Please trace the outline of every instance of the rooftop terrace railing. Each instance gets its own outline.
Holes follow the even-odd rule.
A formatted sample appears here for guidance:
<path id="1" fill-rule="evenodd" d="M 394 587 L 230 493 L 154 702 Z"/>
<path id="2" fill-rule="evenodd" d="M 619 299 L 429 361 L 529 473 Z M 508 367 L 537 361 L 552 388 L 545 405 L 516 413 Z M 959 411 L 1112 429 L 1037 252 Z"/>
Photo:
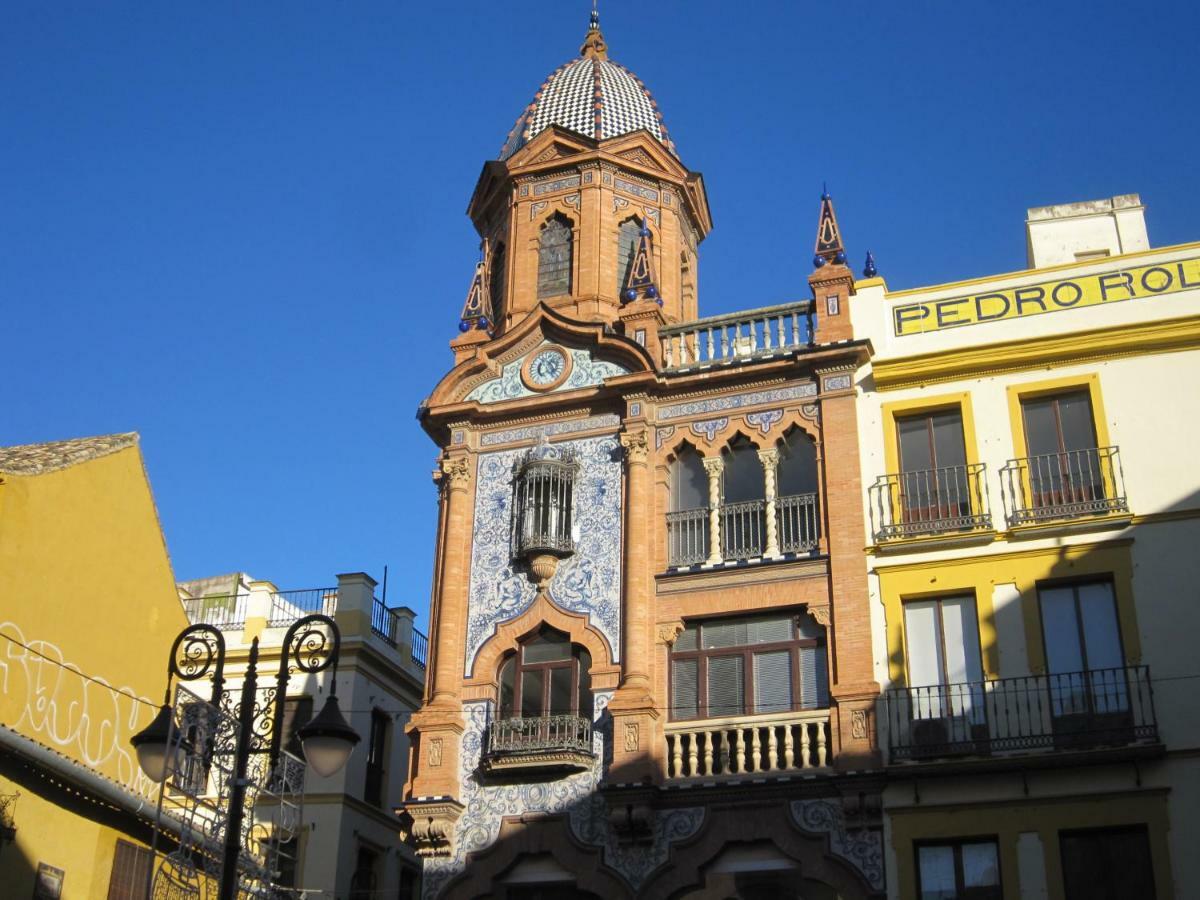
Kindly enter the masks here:
<path id="1" fill-rule="evenodd" d="M 807 347 L 812 333 L 812 301 L 802 301 L 695 320 L 660 330 L 660 338 L 665 369 L 701 365 L 713 365 L 740 359 L 764 358 Z"/>
<path id="2" fill-rule="evenodd" d="M 240 630 L 245 627 L 249 595 L 244 594 L 236 595 L 214 595 L 185 599 L 183 603 L 186 616 L 191 624 L 207 624 L 222 630 Z"/>
<path id="3" fill-rule="evenodd" d="M 323 614 L 331 617 L 336 613 L 339 588 L 335 587 L 273 592 L 271 598 L 271 611 L 268 625 L 272 627 L 286 626 L 309 614 Z"/>
<path id="4" fill-rule="evenodd" d="M 428 636 L 414 628 L 413 632 L 411 654 L 412 661 L 421 668 L 426 668 L 427 664 L 428 644 Z"/>

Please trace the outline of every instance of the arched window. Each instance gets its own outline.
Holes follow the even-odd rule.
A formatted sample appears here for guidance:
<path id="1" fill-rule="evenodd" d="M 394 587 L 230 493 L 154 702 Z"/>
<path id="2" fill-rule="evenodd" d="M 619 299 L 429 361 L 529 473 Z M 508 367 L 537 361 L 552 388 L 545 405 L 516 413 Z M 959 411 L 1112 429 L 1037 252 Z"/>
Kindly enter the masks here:
<path id="1" fill-rule="evenodd" d="M 504 308 L 504 299 L 506 280 L 506 248 L 504 242 L 498 242 L 492 254 L 490 272 L 489 291 L 492 307 L 488 314 L 494 324 Z"/>
<path id="2" fill-rule="evenodd" d="M 680 297 L 682 305 L 682 311 L 685 318 L 693 318 L 696 312 L 695 303 L 695 287 L 692 262 L 687 252 L 681 252 L 680 261 Z"/>
<path id="3" fill-rule="evenodd" d="M 723 485 L 723 502 L 721 510 L 721 541 L 723 558 L 729 560 L 748 559 L 763 555 L 765 547 L 765 484 L 763 467 L 756 448 L 747 438 L 739 435 L 724 452 Z"/>
<path id="4" fill-rule="evenodd" d="M 641 226 L 640 220 L 636 217 L 631 217 L 619 224 L 618 234 L 617 274 L 618 278 L 616 289 L 619 297 L 625 287 L 637 248 Z"/>
<path id="5" fill-rule="evenodd" d="M 709 497 L 707 477 L 700 454 L 692 446 L 684 445 L 671 464 L 669 472 L 668 564 L 672 566 L 685 566 L 704 562 L 709 554 Z"/>
<path id="6" fill-rule="evenodd" d="M 817 487 L 816 443 L 801 429 L 793 428 L 785 436 L 779 447 L 780 453 L 777 474 L 777 492 L 776 509 L 780 553 L 806 553 L 817 547 L 819 535 L 819 511 Z"/>
<path id="7" fill-rule="evenodd" d="M 593 704 L 590 680 L 590 655 L 586 649 L 571 643 L 569 636 L 543 625 L 539 631 L 522 641 L 515 652 L 506 657 L 499 670 L 499 710 L 501 719 L 525 719 L 564 715 L 573 715 L 592 720 Z"/>
<path id="8" fill-rule="evenodd" d="M 571 282 L 573 251 L 573 234 L 571 222 L 563 215 L 555 213 L 542 228 L 539 241 L 538 278 L 538 298 L 542 299 L 569 294 L 571 290 Z"/>

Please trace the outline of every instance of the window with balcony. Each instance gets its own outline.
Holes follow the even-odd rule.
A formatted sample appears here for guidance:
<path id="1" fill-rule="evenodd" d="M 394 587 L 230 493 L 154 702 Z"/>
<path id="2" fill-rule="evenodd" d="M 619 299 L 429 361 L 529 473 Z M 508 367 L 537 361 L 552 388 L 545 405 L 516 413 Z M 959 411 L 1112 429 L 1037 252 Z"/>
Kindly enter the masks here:
<path id="1" fill-rule="evenodd" d="M 759 457 L 757 448 L 745 437 L 740 435 L 723 451 L 721 523 L 721 557 L 726 560 L 749 559 L 763 554 L 765 545 L 765 488 L 763 464 Z"/>
<path id="2" fill-rule="evenodd" d="M 484 765 L 491 770 L 510 768 L 583 768 L 591 764 L 592 752 L 591 729 L 593 706 L 590 676 L 591 657 L 586 649 L 571 642 L 569 636 L 548 627 L 544 627 L 520 643 L 516 651 L 505 658 L 499 669 L 498 718 L 489 729 Z"/>
<path id="3" fill-rule="evenodd" d="M 911 743 L 925 753 L 966 752 L 975 749 L 975 741 L 986 739 L 983 675 L 975 596 L 959 596 L 909 601 L 904 604 L 905 657 L 908 671 L 909 726 Z"/>
<path id="4" fill-rule="evenodd" d="M 543 226 L 539 237 L 537 297 L 543 299 L 569 294 L 571 289 L 573 254 L 573 232 L 572 223 L 562 214 L 556 213 Z"/>
<path id="5" fill-rule="evenodd" d="M 670 504 L 667 517 L 669 565 L 686 566 L 704 562 L 709 557 L 709 497 L 708 480 L 701 455 L 689 445 L 684 445 L 670 466 L 669 475 Z"/>
<path id="6" fill-rule="evenodd" d="M 377 806 L 382 805 L 384 796 L 387 750 L 391 720 L 383 711 L 376 709 L 371 712 L 371 724 L 367 749 L 367 761 L 363 796 L 367 803 Z"/>
<path id="7" fill-rule="evenodd" d="M 1051 394 L 1040 394 L 1020 398 L 1022 425 L 1028 456 L 1009 461 L 1002 473 L 1012 524 L 1039 523 L 1127 510 L 1117 447 L 1099 447 L 1090 391 L 1086 388 Z"/>
<path id="8" fill-rule="evenodd" d="M 779 456 L 776 478 L 776 497 L 775 501 L 778 536 L 778 548 L 781 553 L 807 553 L 817 548 L 819 535 L 819 511 L 817 485 L 816 443 L 800 428 L 793 428 L 785 436 L 779 447 Z"/>
<path id="9" fill-rule="evenodd" d="M 1153 900 L 1156 894 L 1149 834 L 1145 824 L 1122 827 L 1059 832 L 1059 840 L 1062 863 L 1064 895 L 1067 900 L 1123 900 L 1136 897 L 1140 900 Z"/>
<path id="10" fill-rule="evenodd" d="M 918 897 L 922 900 L 1002 900 L 998 844 L 995 838 L 976 839 L 917 844 L 916 851 L 918 886 Z"/>

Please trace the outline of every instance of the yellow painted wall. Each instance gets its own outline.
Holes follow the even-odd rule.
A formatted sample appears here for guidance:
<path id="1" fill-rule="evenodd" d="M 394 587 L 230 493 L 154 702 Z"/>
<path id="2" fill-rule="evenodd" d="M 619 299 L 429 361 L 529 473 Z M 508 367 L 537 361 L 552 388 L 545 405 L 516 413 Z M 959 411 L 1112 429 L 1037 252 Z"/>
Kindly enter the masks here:
<path id="1" fill-rule="evenodd" d="M 140 452 L 134 445 L 99 458 L 40 475 L 0 474 L 0 651 L 0 723 L 87 766 L 130 789 L 156 796 L 138 767 L 128 739 L 150 721 L 154 708 L 116 692 L 119 688 L 157 704 L 162 702 L 168 653 L 174 637 L 186 625 Z M 66 870 L 64 897 L 105 896 L 117 832 L 45 801 L 21 786 L 15 810 L 17 845 L 0 851 L 0 884 L 21 876 L 24 869 L 41 861 Z M 95 685 L 6 639 L 10 637 L 105 683 Z M 11 793 L 13 788 L 0 782 L 0 792 Z M 23 887 L 14 896 L 32 896 Z"/>

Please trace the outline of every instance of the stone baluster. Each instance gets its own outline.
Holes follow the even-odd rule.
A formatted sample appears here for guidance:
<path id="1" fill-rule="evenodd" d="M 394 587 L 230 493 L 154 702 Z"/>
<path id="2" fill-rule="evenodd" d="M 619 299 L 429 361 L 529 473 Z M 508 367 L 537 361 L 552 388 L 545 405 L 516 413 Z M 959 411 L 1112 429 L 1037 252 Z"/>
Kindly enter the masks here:
<path id="1" fill-rule="evenodd" d="M 751 727 L 751 752 L 750 771 L 755 773 L 761 771 L 761 746 L 760 729 L 757 727 Z"/>
<path id="2" fill-rule="evenodd" d="M 799 316 L 795 313 L 791 313 L 791 320 L 792 340 L 793 344 L 798 346 L 800 344 L 799 321 Z"/>
<path id="3" fill-rule="evenodd" d="M 714 774 L 713 767 L 713 741 L 711 733 L 706 730 L 703 734 L 704 756 L 704 764 L 703 775 L 710 776 Z"/>
<path id="4" fill-rule="evenodd" d="M 709 361 L 712 361 L 714 357 L 714 338 L 713 327 L 709 326 L 706 330 L 707 338 L 707 356 Z"/>
<path id="5" fill-rule="evenodd" d="M 699 734 L 694 732 L 689 735 L 688 748 L 688 775 L 694 775 L 698 774 L 698 758 Z"/>
<path id="6" fill-rule="evenodd" d="M 763 348 L 767 350 L 772 349 L 772 341 L 771 322 L 770 318 L 763 318 L 761 324 L 762 324 L 763 338 Z"/>
<path id="7" fill-rule="evenodd" d="M 758 455 L 764 470 L 764 478 L 766 541 L 764 556 L 768 558 L 780 555 L 778 536 L 778 527 L 776 510 L 777 504 L 777 469 L 779 458 L 779 451 L 775 449 L 760 450 Z"/>
<path id="8" fill-rule="evenodd" d="M 729 739 L 727 730 L 722 729 L 720 735 L 719 768 L 720 774 L 732 774 L 732 761 L 730 751 Z"/>
<path id="9" fill-rule="evenodd" d="M 826 735 L 825 724 L 819 722 L 817 725 L 817 756 L 818 760 L 817 765 L 820 767 L 825 767 L 827 758 Z"/>
<path id="10" fill-rule="evenodd" d="M 785 330 L 785 317 L 782 313 L 776 316 L 776 322 L 778 333 L 778 341 L 781 348 L 787 345 Z"/>
<path id="11" fill-rule="evenodd" d="M 710 532 L 709 537 L 709 556 L 705 563 L 714 565 L 722 562 L 721 539 L 721 478 L 724 462 L 720 456 L 703 459 L 703 465 L 708 476 L 709 498 Z"/>
<path id="12" fill-rule="evenodd" d="M 791 771 L 795 766 L 793 732 L 793 726 L 789 723 L 784 730 L 784 760 L 785 768 Z M 806 727 L 801 724 L 801 728 Z"/>
<path id="13" fill-rule="evenodd" d="M 801 734 L 801 768 L 809 768 L 812 766 L 811 757 L 811 740 L 809 731 L 810 725 L 806 722 L 801 724 L 800 728 Z"/>
<path id="14" fill-rule="evenodd" d="M 736 732 L 736 748 L 737 770 L 740 775 L 747 772 L 745 740 L 744 729 L 738 725 Z"/>
<path id="15" fill-rule="evenodd" d="M 668 368 L 672 367 L 674 355 L 673 350 L 674 340 L 674 336 L 667 336 L 663 342 L 664 356 L 664 365 Z"/>
<path id="16" fill-rule="evenodd" d="M 671 734 L 669 737 L 671 742 L 672 762 L 674 778 L 683 776 L 682 766 L 683 762 L 682 757 L 682 735 L 678 734 Z"/>
<path id="17" fill-rule="evenodd" d="M 722 359 L 728 358 L 730 354 L 727 326 L 723 325 L 720 328 L 720 350 Z"/>
<path id="18" fill-rule="evenodd" d="M 777 726 L 773 725 L 768 727 L 768 770 L 772 771 L 779 768 L 778 751 Z"/>

